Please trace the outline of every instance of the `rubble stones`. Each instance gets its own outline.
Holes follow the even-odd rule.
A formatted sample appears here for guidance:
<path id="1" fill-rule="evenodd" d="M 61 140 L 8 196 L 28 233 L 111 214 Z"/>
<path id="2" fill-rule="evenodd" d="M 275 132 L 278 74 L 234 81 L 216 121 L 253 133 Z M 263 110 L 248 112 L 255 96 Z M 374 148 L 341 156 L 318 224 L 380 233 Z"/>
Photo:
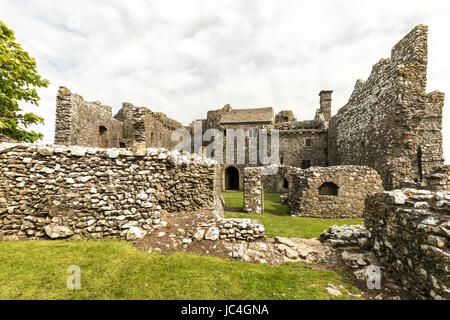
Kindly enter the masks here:
<path id="1" fill-rule="evenodd" d="M 320 238 L 322 242 L 327 242 L 334 247 L 340 247 L 357 246 L 361 249 L 368 249 L 370 246 L 370 241 L 371 235 L 369 231 L 364 227 L 360 225 L 355 225 L 349 226 L 345 225 L 340 227 L 337 226 L 333 226 L 321 234 Z"/>
<path id="2" fill-rule="evenodd" d="M 215 241 L 219 239 L 219 234 L 220 236 L 219 229 L 220 228 L 214 227 L 210 227 L 205 234 L 204 239 L 207 240 Z"/>
<path id="3" fill-rule="evenodd" d="M 49 225 L 48 225 L 44 228 L 46 235 L 52 239 L 66 238 L 72 236 L 74 233 L 70 228 L 66 226 L 62 226 L 51 224 Z"/>
<path id="4" fill-rule="evenodd" d="M 147 233 L 146 231 L 138 227 L 131 227 L 126 234 L 126 240 L 131 241 L 142 239 Z"/>

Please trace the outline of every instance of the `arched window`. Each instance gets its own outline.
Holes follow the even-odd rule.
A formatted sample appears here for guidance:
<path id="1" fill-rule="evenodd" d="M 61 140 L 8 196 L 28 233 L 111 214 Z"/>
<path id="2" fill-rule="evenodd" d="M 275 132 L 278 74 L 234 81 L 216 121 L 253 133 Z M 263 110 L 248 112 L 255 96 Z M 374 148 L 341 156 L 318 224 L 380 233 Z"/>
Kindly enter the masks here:
<path id="1" fill-rule="evenodd" d="M 336 196 L 338 196 L 339 192 L 339 187 L 335 184 L 331 182 L 325 182 L 319 189 L 319 195 Z"/>
<path id="2" fill-rule="evenodd" d="M 289 183 L 287 179 L 286 178 L 282 178 L 284 179 L 283 184 L 283 188 L 287 188 L 285 189 L 289 188 Z"/>

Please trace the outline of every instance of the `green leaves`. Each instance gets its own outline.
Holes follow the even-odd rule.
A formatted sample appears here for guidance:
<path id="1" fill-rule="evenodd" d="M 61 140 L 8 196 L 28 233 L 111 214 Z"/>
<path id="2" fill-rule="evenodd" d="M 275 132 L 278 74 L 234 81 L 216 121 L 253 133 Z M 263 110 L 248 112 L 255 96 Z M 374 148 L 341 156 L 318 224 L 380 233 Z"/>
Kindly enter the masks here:
<path id="1" fill-rule="evenodd" d="M 35 88 L 48 87 L 49 81 L 40 77 L 37 71 L 35 59 L 22 49 L 20 44 L 15 42 L 14 32 L 11 30 L 0 20 L 0 135 L 6 136 L 18 141 L 33 142 L 43 138 L 43 134 L 25 130 L 29 125 L 44 124 L 44 119 L 32 113 L 27 113 L 23 114 L 18 102 L 24 101 L 38 106 L 40 98 Z"/>

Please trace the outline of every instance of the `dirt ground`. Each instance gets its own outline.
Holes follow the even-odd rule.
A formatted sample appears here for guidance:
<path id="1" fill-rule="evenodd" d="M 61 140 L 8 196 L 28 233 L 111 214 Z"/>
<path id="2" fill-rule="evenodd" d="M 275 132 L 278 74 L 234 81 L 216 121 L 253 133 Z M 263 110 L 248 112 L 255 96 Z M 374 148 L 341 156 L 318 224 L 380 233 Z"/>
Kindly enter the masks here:
<path id="1" fill-rule="evenodd" d="M 366 281 L 354 277 L 355 265 L 351 266 L 341 258 L 341 250 L 356 250 L 356 248 L 335 249 L 315 239 L 302 239 L 268 238 L 253 243 L 237 242 L 231 242 L 224 240 L 211 241 L 207 240 L 194 240 L 193 236 L 199 225 L 206 226 L 213 225 L 216 218 L 211 212 L 198 212 L 194 213 L 162 214 L 162 225 L 160 229 L 154 231 L 142 239 L 136 242 L 136 248 L 146 252 L 158 252 L 162 254 L 174 252 L 182 252 L 195 254 L 215 256 L 220 258 L 251 263 L 264 263 L 275 265 L 290 262 L 306 263 L 315 269 L 324 270 L 332 270 L 342 273 L 349 274 L 352 284 L 361 290 L 361 298 L 373 300 L 410 300 L 408 293 L 402 290 L 402 286 L 390 272 L 387 268 L 383 268 L 382 290 L 368 290 Z M 290 257 L 286 251 L 287 247 L 286 243 L 300 252 L 297 258 Z"/>

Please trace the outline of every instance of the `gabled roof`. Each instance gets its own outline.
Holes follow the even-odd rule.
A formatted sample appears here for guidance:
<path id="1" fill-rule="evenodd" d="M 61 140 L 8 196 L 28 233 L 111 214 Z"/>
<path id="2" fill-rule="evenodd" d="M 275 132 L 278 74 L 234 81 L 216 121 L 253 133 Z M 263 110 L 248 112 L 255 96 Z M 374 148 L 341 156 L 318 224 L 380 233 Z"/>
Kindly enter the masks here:
<path id="1" fill-rule="evenodd" d="M 242 123 L 253 123 L 251 122 L 259 123 L 263 122 L 272 123 L 274 118 L 274 111 L 272 107 L 268 107 L 266 108 L 244 109 L 234 109 L 230 111 L 225 113 L 222 117 L 220 122 L 221 124 Z"/>

